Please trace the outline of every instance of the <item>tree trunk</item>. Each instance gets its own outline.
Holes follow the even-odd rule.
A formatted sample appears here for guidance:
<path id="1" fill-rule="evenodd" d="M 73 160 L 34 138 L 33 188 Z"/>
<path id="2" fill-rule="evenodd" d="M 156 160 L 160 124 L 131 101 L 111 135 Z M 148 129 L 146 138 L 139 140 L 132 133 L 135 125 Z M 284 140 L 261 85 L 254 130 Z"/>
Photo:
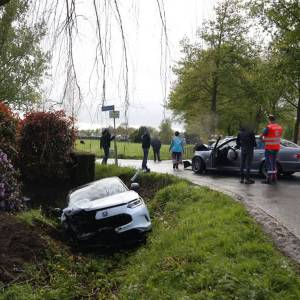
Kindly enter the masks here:
<path id="1" fill-rule="evenodd" d="M 217 109 L 217 105 L 218 87 L 218 77 L 215 75 L 213 79 L 212 93 L 211 102 L 211 119 L 210 134 L 213 135 L 216 133 L 216 123 Z"/>
<path id="2" fill-rule="evenodd" d="M 299 89 L 298 98 L 297 111 L 295 125 L 294 130 L 294 134 L 293 141 L 294 143 L 298 143 L 299 134 L 300 120 L 300 91 Z"/>
<path id="3" fill-rule="evenodd" d="M 218 79 L 216 75 L 213 80 L 212 94 L 211 103 L 211 112 L 214 114 L 216 114 L 217 110 L 217 102 L 218 86 Z"/>
<path id="4" fill-rule="evenodd" d="M 258 132 L 260 125 L 263 120 L 263 114 L 261 106 L 256 112 L 255 119 L 255 132 Z"/>

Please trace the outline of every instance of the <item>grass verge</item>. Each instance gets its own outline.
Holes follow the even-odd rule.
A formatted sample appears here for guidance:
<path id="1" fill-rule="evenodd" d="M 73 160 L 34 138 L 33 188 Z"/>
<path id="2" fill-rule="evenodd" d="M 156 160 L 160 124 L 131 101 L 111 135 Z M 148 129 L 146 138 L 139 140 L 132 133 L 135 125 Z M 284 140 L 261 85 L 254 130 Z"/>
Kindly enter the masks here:
<path id="1" fill-rule="evenodd" d="M 205 188 L 194 187 L 172 176 L 159 175 L 150 173 L 141 177 L 141 183 L 147 183 L 152 191 L 146 199 L 152 215 L 153 229 L 146 244 L 133 249 L 124 249 L 120 251 L 101 252 L 96 250 L 83 253 L 70 248 L 60 240 L 47 236 L 49 247 L 46 258 L 37 265 L 30 264 L 26 269 L 27 281 L 11 284 L 1 291 L 0 299 L 150 299 L 300 299 L 300 280 L 293 267 L 274 247 L 270 240 L 247 214 L 243 206 L 224 195 Z M 129 179 L 134 170 L 105 166 L 97 166 L 97 177 L 120 175 Z M 29 216 L 19 218 L 34 226 L 36 218 L 48 226 L 53 224 L 37 211 Z"/>

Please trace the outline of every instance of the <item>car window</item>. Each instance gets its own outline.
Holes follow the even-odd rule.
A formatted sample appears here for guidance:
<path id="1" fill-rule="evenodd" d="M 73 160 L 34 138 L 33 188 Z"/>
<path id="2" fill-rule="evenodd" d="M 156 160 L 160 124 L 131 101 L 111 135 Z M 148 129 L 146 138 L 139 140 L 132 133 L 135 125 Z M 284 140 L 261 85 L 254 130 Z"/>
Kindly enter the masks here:
<path id="1" fill-rule="evenodd" d="M 281 145 L 285 146 L 283 147 L 299 148 L 300 146 L 290 141 L 283 139 L 281 141 Z"/>
<path id="2" fill-rule="evenodd" d="M 300 146 L 290 141 L 283 139 L 281 139 L 281 145 L 285 147 L 298 148 L 300 148 Z M 264 144 L 261 138 L 260 137 L 256 137 L 256 141 L 257 145 L 256 149 L 264 149 Z"/>
<path id="3" fill-rule="evenodd" d="M 82 200 L 83 199 L 90 201 L 98 200 L 102 198 L 103 198 L 117 194 L 122 193 L 128 190 L 124 184 L 117 179 L 113 178 L 110 178 L 106 179 L 100 180 L 76 190 L 69 195 L 69 201 L 72 202 L 77 202 Z"/>
<path id="4" fill-rule="evenodd" d="M 221 150 L 225 148 L 230 147 L 235 148 L 237 144 L 236 145 L 236 140 L 232 140 L 228 142 L 227 143 L 225 138 L 224 140 L 220 141 L 220 145 L 222 145 L 218 148 Z M 224 143 L 223 145 L 221 144 Z"/>
<path id="5" fill-rule="evenodd" d="M 261 138 L 260 137 L 256 137 L 256 143 L 257 145 L 255 149 L 261 149 L 259 150 L 264 149 L 264 144 Z"/>

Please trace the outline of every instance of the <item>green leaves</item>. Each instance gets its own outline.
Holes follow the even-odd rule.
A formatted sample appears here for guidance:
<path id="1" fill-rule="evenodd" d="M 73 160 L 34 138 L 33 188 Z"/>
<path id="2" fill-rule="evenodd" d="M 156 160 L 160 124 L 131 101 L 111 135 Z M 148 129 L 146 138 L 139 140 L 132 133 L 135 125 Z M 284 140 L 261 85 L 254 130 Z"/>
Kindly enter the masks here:
<path id="1" fill-rule="evenodd" d="M 280 121 L 286 129 L 286 137 L 291 138 L 294 130 L 294 141 L 297 141 L 300 121 L 300 9 L 298 1 L 263 1 L 259 0 L 247 1 L 229 1 L 225 0 L 220 2 L 215 11 L 216 17 L 204 23 L 199 32 L 199 40 L 194 44 L 185 39 L 182 43 L 184 58 L 178 62 L 174 69 L 177 78 L 169 97 L 169 107 L 177 117 L 185 121 L 188 133 L 200 135 L 203 139 L 209 139 L 212 134 L 235 135 L 243 121 L 253 123 L 256 130 L 260 130 L 265 124 L 267 115 L 273 113 L 280 117 Z M 261 31 L 261 24 L 264 24 L 265 36 L 257 39 L 254 33 Z"/>
<path id="2" fill-rule="evenodd" d="M 48 59 L 47 55 L 41 50 L 40 43 L 45 34 L 45 23 L 37 23 L 34 25 L 29 25 L 27 11 L 28 13 L 28 2 L 23 0 L 12 0 L 6 5 L 0 8 L 0 42 L 0 98 L 12 103 L 17 108 L 26 108 L 39 99 L 39 89 L 41 82 L 41 78 L 44 73 Z"/>
<path id="3" fill-rule="evenodd" d="M 187 130 L 207 138 L 216 131 L 229 134 L 238 129 L 240 120 L 249 116 L 249 112 L 244 108 L 249 107 L 249 100 L 245 92 L 245 86 L 251 86 L 249 80 L 252 76 L 247 76 L 247 72 L 251 70 L 257 59 L 255 45 L 249 38 L 247 34 L 249 29 L 248 20 L 244 15 L 243 7 L 240 1 L 225 1 L 220 3 L 216 9 L 216 18 L 203 24 L 199 34 L 200 41 L 193 45 L 187 40 L 182 42 L 185 58 L 174 68 L 178 79 L 170 95 L 169 107 L 184 118 L 188 126 Z"/>
<path id="4" fill-rule="evenodd" d="M 260 18 L 261 22 L 265 27 L 267 32 L 271 32 L 272 36 L 272 40 L 270 46 L 273 55 L 276 59 L 276 77 L 280 78 L 281 86 L 280 106 L 286 106 L 290 111 L 289 118 L 294 121 L 293 136 L 293 140 L 297 143 L 299 135 L 300 119 L 300 8 L 298 0 L 289 0 L 273 1 L 269 0 L 265 1 L 258 0 L 250 1 L 254 14 Z"/>

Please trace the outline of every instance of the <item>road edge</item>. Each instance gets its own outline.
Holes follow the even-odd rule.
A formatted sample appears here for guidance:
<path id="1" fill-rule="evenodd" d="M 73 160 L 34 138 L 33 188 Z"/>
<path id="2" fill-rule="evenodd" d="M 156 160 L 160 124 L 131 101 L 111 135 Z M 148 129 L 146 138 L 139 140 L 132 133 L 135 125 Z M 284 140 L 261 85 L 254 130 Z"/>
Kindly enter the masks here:
<path id="1" fill-rule="evenodd" d="M 209 185 L 204 182 L 200 184 L 199 182 L 194 182 L 188 179 L 192 183 L 199 186 L 204 186 L 210 189 L 215 191 L 220 192 L 229 196 L 236 201 L 242 203 L 245 207 L 248 213 L 254 218 L 257 223 L 261 225 L 263 230 L 272 240 L 276 246 L 284 255 L 288 257 L 297 264 L 297 271 L 300 272 L 300 239 L 295 235 L 286 227 L 276 219 L 261 208 L 254 205 L 253 200 L 223 188 L 216 185 Z"/>

